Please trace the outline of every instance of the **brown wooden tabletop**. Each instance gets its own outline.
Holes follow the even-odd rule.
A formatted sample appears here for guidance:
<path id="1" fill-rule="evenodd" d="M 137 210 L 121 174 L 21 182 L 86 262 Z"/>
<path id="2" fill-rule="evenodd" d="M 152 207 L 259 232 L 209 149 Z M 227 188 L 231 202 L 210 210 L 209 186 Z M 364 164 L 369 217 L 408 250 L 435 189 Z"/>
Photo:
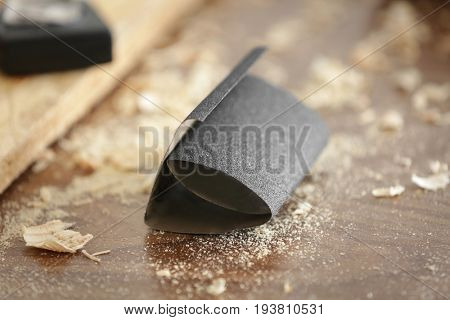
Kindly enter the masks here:
<path id="1" fill-rule="evenodd" d="M 413 68 L 422 74 L 422 83 L 450 83 L 450 9 L 448 5 L 424 21 L 429 33 L 410 62 L 390 47 L 383 49 L 389 62 L 388 66 L 360 64 L 348 72 L 357 72 L 356 87 L 365 82 L 358 94 L 338 91 L 330 95 L 330 99 L 341 99 L 345 94 L 355 95 L 341 105 L 334 100 L 329 107 L 317 108 L 332 131 L 330 142 L 309 177 L 302 183 L 284 210 L 269 223 L 261 227 L 218 236 L 181 235 L 152 230 L 143 223 L 152 174 L 137 173 L 135 168 L 124 168 L 122 160 L 114 158 L 131 151 L 133 160 L 138 152 L 133 140 L 122 144 L 121 137 L 137 134 L 137 124 L 176 127 L 177 123 L 161 110 L 154 110 L 149 113 L 135 107 L 138 96 L 128 88 L 120 87 L 58 143 L 52 147 L 55 157 L 48 166 L 28 170 L 0 196 L 0 296 L 10 299 L 175 299 L 180 298 L 257 299 L 447 299 L 450 295 L 450 200 L 448 188 L 435 191 L 422 190 L 410 180 L 413 173 L 423 176 L 430 175 L 429 162 L 450 163 L 449 124 L 426 122 L 412 104 L 412 94 L 398 89 L 394 77 L 404 68 Z M 150 51 L 141 64 L 125 81 L 141 92 L 149 92 L 174 115 L 182 119 L 249 49 L 258 44 L 267 44 L 270 52 L 252 69 L 255 73 L 292 91 L 301 98 L 311 83 L 311 64 L 318 59 L 337 59 L 347 65 L 353 64 L 355 48 L 382 26 L 384 15 L 395 1 L 252 1 L 216 1 L 206 5 L 188 20 L 156 50 Z M 76 222 L 75 230 L 95 235 L 85 248 L 90 252 L 111 249 L 111 254 L 102 256 L 99 264 L 80 254 L 63 254 L 27 247 L 21 237 L 20 225 L 35 225 L 55 218 Z M 403 126 L 390 132 L 379 128 L 384 111 L 395 109 L 403 118 Z M 370 193 L 374 188 L 391 186 L 402 184 L 406 189 L 400 196 L 389 198 L 376 198 Z M 414 7 L 419 19 L 444 1 L 415 1 L 406 7 Z M 86 164 L 79 158 L 85 150 L 92 153 L 105 152 L 98 165 Z M 216 279 L 225 279 L 225 292 L 216 294 L 210 288 Z M 304 202 L 311 204 L 312 210 L 292 210 Z M 439 109 L 440 115 L 450 111 L 448 101 Z M 102 144 L 96 144 L 97 132 L 104 134 Z M 80 145 L 78 136 L 87 136 L 85 145 Z M 112 151 L 104 146 L 112 142 Z"/>

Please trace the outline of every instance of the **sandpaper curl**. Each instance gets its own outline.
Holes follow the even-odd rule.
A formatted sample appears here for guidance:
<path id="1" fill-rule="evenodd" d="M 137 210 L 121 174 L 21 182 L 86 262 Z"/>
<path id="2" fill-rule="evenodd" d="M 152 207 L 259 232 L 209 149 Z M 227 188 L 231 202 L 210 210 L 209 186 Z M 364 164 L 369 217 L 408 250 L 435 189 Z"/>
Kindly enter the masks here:
<path id="1" fill-rule="evenodd" d="M 249 53 L 216 88 L 195 108 L 178 129 L 159 170 L 146 210 L 145 221 L 152 228 L 172 232 L 202 234 L 218 234 L 263 224 L 278 212 L 304 177 L 327 143 L 329 131 L 317 113 L 307 108 L 288 92 L 252 75 L 247 75 L 248 69 L 266 49 L 257 47 Z"/>

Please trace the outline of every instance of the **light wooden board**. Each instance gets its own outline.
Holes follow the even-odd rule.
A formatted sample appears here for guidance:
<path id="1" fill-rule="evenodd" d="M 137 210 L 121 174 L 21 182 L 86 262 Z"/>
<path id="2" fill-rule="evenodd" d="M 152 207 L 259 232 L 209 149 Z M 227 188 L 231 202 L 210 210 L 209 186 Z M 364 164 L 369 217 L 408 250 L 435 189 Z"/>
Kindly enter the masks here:
<path id="1" fill-rule="evenodd" d="M 94 0 L 93 4 L 112 29 L 114 45 L 114 59 L 112 63 L 102 65 L 102 69 L 97 67 L 74 71 L 23 77 L 9 77 L 0 75 L 0 193 L 25 169 L 33 162 L 42 150 L 60 136 L 115 87 L 120 84 L 116 78 L 121 79 L 135 66 L 141 56 L 178 22 L 179 18 L 197 6 L 202 1 L 196 0 L 135 0 L 131 1 L 111 0 Z"/>

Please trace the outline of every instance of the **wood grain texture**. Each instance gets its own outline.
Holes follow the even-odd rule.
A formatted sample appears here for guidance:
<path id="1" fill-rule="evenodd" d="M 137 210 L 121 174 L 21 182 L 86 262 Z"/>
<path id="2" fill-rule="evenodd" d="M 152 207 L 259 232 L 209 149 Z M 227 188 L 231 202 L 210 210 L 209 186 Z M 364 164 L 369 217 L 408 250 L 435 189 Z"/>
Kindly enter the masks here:
<path id="1" fill-rule="evenodd" d="M 22 239 L 16 237 L 0 258 L 0 292 L 3 298 L 16 299 L 176 299 L 180 298 L 261 299 L 447 299 L 450 295 L 450 201 L 448 189 L 431 192 L 421 190 L 410 181 L 411 172 L 427 172 L 430 159 L 450 163 L 450 151 L 448 147 L 449 126 L 430 126 L 415 115 L 408 96 L 395 89 L 388 71 L 372 75 L 371 106 L 378 116 L 391 107 L 401 111 L 405 121 L 403 131 L 396 133 L 381 133 L 358 121 L 361 111 L 346 108 L 320 112 L 332 130 L 332 139 L 325 160 L 300 187 L 300 192 L 313 188 L 314 199 L 309 200 L 316 209 L 309 214 L 317 219 L 292 226 L 282 225 L 268 228 L 274 232 L 251 239 L 242 231 L 219 237 L 159 233 L 149 229 L 144 223 L 144 211 L 148 195 L 139 193 L 128 196 L 126 204 L 117 197 L 110 196 L 83 204 L 70 204 L 64 209 L 73 213 L 69 220 L 77 222 L 77 230 L 88 232 L 97 236 L 87 245 L 90 252 L 108 249 L 113 250 L 97 264 L 80 255 L 63 255 L 25 247 Z M 317 14 L 317 10 L 308 11 L 296 1 L 278 1 L 253 2 L 231 1 L 216 2 L 203 10 L 188 23 L 204 23 L 204 40 L 219 41 L 223 46 L 224 65 L 231 67 L 262 36 L 264 27 L 293 15 L 303 21 Z M 282 65 L 288 77 L 283 85 L 294 89 L 305 81 L 311 60 L 318 55 L 327 55 L 345 60 L 358 41 L 366 36 L 374 26 L 377 15 L 387 2 L 371 0 L 358 2 L 332 1 L 346 10 L 331 15 L 333 23 L 319 26 L 309 37 L 304 37 L 283 53 L 266 56 L 262 60 L 273 59 Z M 7 216 L 7 203 L 24 201 L 45 185 L 65 186 L 83 173 L 69 166 L 67 153 L 58 152 L 55 162 L 42 173 L 25 172 L 0 199 L 0 217 Z M 448 57 L 439 57 L 431 46 L 423 55 L 417 65 L 426 81 L 449 81 L 450 67 Z M 106 99 L 95 111 L 83 120 L 83 125 L 99 125 L 107 119 L 117 117 L 110 99 Z M 376 199 L 369 193 L 373 188 L 391 185 L 398 182 L 406 187 L 405 193 L 394 199 Z M 211 282 L 208 274 L 226 279 L 226 290 L 221 296 L 213 296 L 204 291 Z M 410 157 L 414 164 L 408 169 L 395 164 L 393 159 L 396 154 Z M 157 270 L 171 269 L 172 279 L 157 276 Z M 255 71 L 266 78 L 264 65 L 256 65 Z M 6 230 L 8 221 L 2 220 L 0 230 Z M 422 14 L 429 9 L 427 5 L 419 10 Z M 352 153 L 353 147 L 364 152 Z M 432 27 L 438 19 L 429 21 Z M 282 211 L 279 218 L 287 217 Z"/>
<path id="2" fill-rule="evenodd" d="M 24 170 L 32 163 L 43 149 L 68 130 L 72 124 L 78 120 L 116 86 L 119 82 L 135 65 L 144 52 L 164 36 L 177 22 L 185 14 L 200 3 L 196 0 L 176 0 L 172 1 L 150 0 L 116 1 L 106 0 L 91 1 L 112 29 L 113 37 L 113 62 L 82 70 L 25 77 L 8 77 L 0 75 L 0 193 Z"/>

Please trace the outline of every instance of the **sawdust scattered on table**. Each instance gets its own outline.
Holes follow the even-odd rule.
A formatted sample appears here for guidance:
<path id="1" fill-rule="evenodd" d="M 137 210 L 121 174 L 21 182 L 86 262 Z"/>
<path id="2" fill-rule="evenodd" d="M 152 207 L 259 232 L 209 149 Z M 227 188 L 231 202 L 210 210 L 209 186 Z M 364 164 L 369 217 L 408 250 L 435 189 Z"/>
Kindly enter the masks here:
<path id="1" fill-rule="evenodd" d="M 323 225 L 330 224 L 330 211 L 325 208 L 313 208 L 299 198 L 288 203 L 283 211 L 266 224 L 255 228 L 232 232 L 228 234 L 209 236 L 195 236 L 167 233 L 156 231 L 148 237 L 146 249 L 149 259 L 150 267 L 155 270 L 163 286 L 170 284 L 175 286 L 177 295 L 192 297 L 192 295 L 205 293 L 214 295 L 222 293 L 222 283 L 216 283 L 225 272 L 237 272 L 251 275 L 248 282 L 243 282 L 239 284 L 244 290 L 260 286 L 265 279 L 266 273 L 264 265 L 271 259 L 288 259 L 301 257 L 313 263 L 316 252 L 316 243 L 324 236 Z M 196 282 L 181 287 L 181 283 L 188 282 L 192 283 L 192 278 Z"/>
<path id="2" fill-rule="evenodd" d="M 24 197 L 21 201 L 7 201 L 2 203 L 1 206 L 3 213 L 0 217 L 0 223 L 3 227 L 0 237 L 0 252 L 5 250 L 12 244 L 14 239 L 20 236 L 23 225 L 35 225 L 49 220 L 60 219 L 68 217 L 74 217 L 76 213 L 68 210 L 69 207 L 80 206 L 88 204 L 96 200 L 109 196 L 114 196 L 121 204 L 130 204 L 129 194 L 148 194 L 153 182 L 154 174 L 147 174 L 147 175 L 117 171 L 113 168 L 107 167 L 102 167 L 90 175 L 75 177 L 66 187 L 50 186 L 45 186 L 38 190 L 38 194 Z"/>
<path id="3" fill-rule="evenodd" d="M 151 52 L 142 65 L 127 82 L 145 95 L 145 99 L 124 88 L 118 89 L 111 102 L 111 107 L 120 120 L 110 117 L 75 129 L 60 145 L 73 158 L 77 165 L 94 173 L 76 179 L 65 188 L 50 187 L 43 197 L 39 194 L 23 208 L 23 203 L 8 203 L 8 212 L 0 222 L 5 228 L 0 236 L 1 244 L 17 235 L 17 229 L 25 221 L 41 221 L 57 215 L 68 216 L 74 214 L 60 210 L 70 204 L 84 204 L 109 195 L 117 196 L 126 203 L 128 194 L 148 192 L 154 176 L 137 175 L 135 170 L 140 168 L 138 153 L 139 139 L 138 126 L 147 126 L 161 132 L 164 127 L 174 128 L 178 123 L 147 100 L 151 100 L 178 118 L 183 119 L 227 72 L 222 59 L 227 48 L 216 40 L 205 41 L 197 36 L 206 26 L 196 26 L 183 31 L 175 44 Z M 179 297 L 193 297 L 195 293 L 207 293 L 207 289 L 214 279 L 220 279 L 226 271 L 231 275 L 226 285 L 236 285 L 232 279 L 235 274 L 244 275 L 244 282 L 236 284 L 243 290 L 250 290 L 283 277 L 272 272 L 269 263 L 292 258 L 299 259 L 313 272 L 314 261 L 320 259 L 317 245 L 327 237 L 326 229 L 335 222 L 327 205 L 327 197 L 363 197 L 367 191 L 361 191 L 361 179 L 383 181 L 385 175 L 372 168 L 364 168 L 358 175 L 350 174 L 355 163 L 377 154 L 386 141 L 379 137 L 376 129 L 373 136 L 359 136 L 349 132 L 334 132 L 312 175 L 305 180 L 282 212 L 267 224 L 256 228 L 218 236 L 190 236 L 156 232 L 149 236 L 145 249 L 149 263 L 147 276 L 157 276 L 162 285 L 162 289 L 175 290 Z M 422 86 L 412 65 L 420 55 L 420 46 L 428 40 L 428 26 L 423 24 L 409 32 L 399 45 L 391 46 L 387 51 L 374 55 L 364 63 L 366 70 L 396 66 L 400 66 L 398 76 L 392 79 L 393 85 L 408 93 L 412 93 L 411 104 L 426 104 L 426 113 L 434 112 L 434 104 L 442 104 L 433 119 L 445 113 L 445 102 L 438 102 L 437 96 L 426 82 Z M 316 94 L 305 102 L 317 108 L 336 110 L 349 106 L 360 112 L 361 125 L 369 127 L 377 121 L 377 114 L 370 106 L 371 77 L 364 71 L 354 69 Z M 358 46 L 355 52 L 356 60 L 387 38 L 401 31 L 415 21 L 417 13 L 410 3 L 392 1 L 381 19 L 381 26 Z M 312 64 L 312 78 L 300 92 L 300 97 L 341 73 L 352 62 L 332 57 L 318 57 Z M 279 25 L 263 35 L 281 50 L 291 45 L 285 40 L 297 37 L 295 28 L 302 29 L 302 23 L 290 21 Z M 271 57 L 266 71 L 271 81 L 284 81 L 287 77 L 285 69 Z M 318 21 L 330 22 L 336 14 L 328 9 L 335 4 L 317 1 L 314 5 L 325 6 L 328 17 L 321 17 L 322 11 L 309 15 Z M 413 160 L 409 157 L 392 154 L 388 158 L 398 157 L 392 168 L 399 169 L 395 164 L 401 164 L 404 170 L 409 170 Z M 165 147 L 158 149 L 158 157 L 149 163 L 150 168 L 157 166 Z M 45 199 L 51 199 L 50 208 L 46 207 Z M 193 279 L 197 280 L 197 284 L 184 284 Z M 322 28 L 322 23 L 315 23 L 316 28 Z"/>

